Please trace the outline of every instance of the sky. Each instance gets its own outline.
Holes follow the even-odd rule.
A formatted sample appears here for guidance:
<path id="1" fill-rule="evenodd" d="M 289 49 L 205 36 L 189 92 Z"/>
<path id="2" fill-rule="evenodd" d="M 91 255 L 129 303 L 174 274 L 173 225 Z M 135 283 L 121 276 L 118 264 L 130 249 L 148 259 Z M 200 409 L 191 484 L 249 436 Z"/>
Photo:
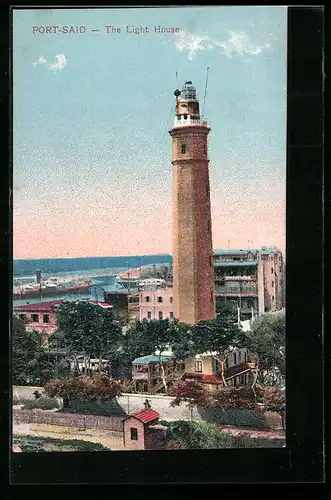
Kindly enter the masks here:
<path id="1" fill-rule="evenodd" d="M 51 9 L 15 10 L 13 14 L 13 242 L 15 259 L 129 255 L 171 253 L 172 155 L 171 137 L 168 132 L 174 120 L 174 90 L 190 79 L 195 86 L 201 104 L 204 100 L 207 66 L 210 70 L 203 115 L 210 125 L 209 145 L 213 248 L 257 248 L 261 246 L 275 246 L 285 251 L 286 161 L 286 93 L 287 7 L 219 7 L 108 9 Z M 154 32 L 155 26 L 179 29 L 177 33 Z M 148 33 L 135 33 L 132 28 L 148 27 Z M 121 32 L 111 33 L 105 26 L 120 28 Z"/>

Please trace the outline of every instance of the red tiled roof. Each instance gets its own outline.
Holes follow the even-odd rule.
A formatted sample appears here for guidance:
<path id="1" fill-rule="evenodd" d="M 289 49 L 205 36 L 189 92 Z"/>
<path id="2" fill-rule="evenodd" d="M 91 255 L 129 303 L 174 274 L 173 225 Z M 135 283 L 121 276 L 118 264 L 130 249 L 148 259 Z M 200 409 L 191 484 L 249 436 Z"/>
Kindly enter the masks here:
<path id="1" fill-rule="evenodd" d="M 98 305 L 103 308 L 111 308 L 114 307 L 110 304 L 105 302 L 103 302 L 92 300 L 89 299 L 88 302 L 94 304 Z"/>
<path id="2" fill-rule="evenodd" d="M 141 422 L 146 423 L 153 421 L 159 418 L 160 414 L 152 409 L 148 408 L 145 408 L 129 415 L 129 416 L 134 417 L 141 421 Z"/>
<path id="3" fill-rule="evenodd" d="M 202 383 L 219 384 L 221 383 L 221 379 L 220 379 L 215 375 L 211 375 L 199 373 L 185 373 L 184 376 L 184 378 L 191 378 L 198 379 L 198 381 Z"/>
<path id="4" fill-rule="evenodd" d="M 64 302 L 63 298 L 62 300 L 58 300 L 38 303 L 14 306 L 14 311 L 37 311 L 52 310 L 54 306 L 57 306 Z M 103 308 L 110 308 L 114 307 L 111 304 L 103 302 L 98 302 L 93 300 L 89 300 L 88 302 L 94 304 L 96 304 Z"/>
<path id="5" fill-rule="evenodd" d="M 51 301 L 38 303 L 21 305 L 17 306 L 14 306 L 14 311 L 18 310 L 21 311 L 33 311 L 50 310 L 55 306 L 59 305 L 64 301 L 62 300 L 54 300 L 56 301 Z"/>

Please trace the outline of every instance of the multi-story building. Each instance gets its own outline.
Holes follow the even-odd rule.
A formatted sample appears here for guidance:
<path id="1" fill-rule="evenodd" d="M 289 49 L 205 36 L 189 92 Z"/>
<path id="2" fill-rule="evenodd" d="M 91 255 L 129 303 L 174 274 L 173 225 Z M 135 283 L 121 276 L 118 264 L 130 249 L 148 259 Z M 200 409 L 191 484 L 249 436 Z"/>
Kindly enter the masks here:
<path id="1" fill-rule="evenodd" d="M 215 287 L 217 305 L 226 304 L 237 309 L 240 320 L 245 320 L 253 318 L 266 312 L 271 312 L 282 309 L 285 305 L 284 296 L 284 266 L 282 253 L 276 248 L 272 248 L 262 247 L 261 249 L 221 250 L 214 251 Z"/>
<path id="2" fill-rule="evenodd" d="M 19 305 L 14 307 L 14 313 L 24 321 L 26 326 L 26 331 L 35 331 L 41 334 L 42 344 L 47 346 L 49 336 L 57 330 L 56 313 L 56 309 L 64 300 L 56 300 L 54 301 L 43 302 L 34 304 Z"/>
<path id="3" fill-rule="evenodd" d="M 128 294 L 128 302 L 127 306 L 128 310 L 128 314 L 129 324 L 132 325 L 136 324 L 136 322 L 140 320 L 140 312 L 139 297 L 139 293 L 131 293 L 133 294 Z"/>
<path id="4" fill-rule="evenodd" d="M 249 361 L 250 356 L 246 348 L 242 349 L 235 348 L 224 356 L 224 376 L 225 384 L 222 378 L 222 371 L 221 364 L 212 353 L 207 353 L 190 357 L 182 361 L 176 361 L 171 352 L 140 357 L 134 360 L 132 364 L 132 378 L 136 392 L 146 392 L 152 394 L 158 392 L 165 392 L 163 379 L 166 380 L 168 390 L 174 386 L 181 380 L 195 380 L 202 384 L 207 390 L 214 391 L 225 385 L 230 386 L 241 386 L 249 384 L 253 382 L 255 364 Z M 163 378 L 162 376 L 161 363 L 163 368 Z"/>
<path id="5" fill-rule="evenodd" d="M 24 321 L 26 326 L 26 331 L 34 331 L 40 333 L 42 344 L 46 347 L 48 344 L 48 338 L 57 330 L 56 311 L 57 309 L 65 300 L 57 300 L 53 301 L 43 302 L 38 303 L 15 306 L 12 311 Z M 105 309 L 112 308 L 112 304 L 90 300 L 88 302 L 95 304 Z"/>
<path id="6" fill-rule="evenodd" d="M 171 284 L 164 283 L 166 284 L 145 286 L 139 293 L 139 309 L 140 321 L 145 320 L 149 320 L 174 319 L 174 305 L 173 288 Z"/>

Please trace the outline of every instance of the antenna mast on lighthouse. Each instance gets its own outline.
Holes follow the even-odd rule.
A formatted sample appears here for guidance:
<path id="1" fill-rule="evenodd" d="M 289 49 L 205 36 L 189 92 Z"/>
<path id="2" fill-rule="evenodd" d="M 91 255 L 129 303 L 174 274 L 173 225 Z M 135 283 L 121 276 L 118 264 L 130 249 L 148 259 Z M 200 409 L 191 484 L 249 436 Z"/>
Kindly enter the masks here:
<path id="1" fill-rule="evenodd" d="M 204 115 L 205 104 L 206 98 L 208 82 L 209 68 L 209 67 L 207 67 L 206 73 L 206 77 L 205 90 L 203 103 L 202 112 L 202 118 Z"/>

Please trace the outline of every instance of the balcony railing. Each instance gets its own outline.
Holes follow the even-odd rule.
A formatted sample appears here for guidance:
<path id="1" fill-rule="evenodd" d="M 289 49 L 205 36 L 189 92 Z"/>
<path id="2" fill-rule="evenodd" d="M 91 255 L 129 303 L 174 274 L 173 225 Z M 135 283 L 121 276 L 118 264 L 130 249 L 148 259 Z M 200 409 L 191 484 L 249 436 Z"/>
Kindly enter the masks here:
<path id="1" fill-rule="evenodd" d="M 215 274 L 215 281 L 230 281 L 247 282 L 255 282 L 257 278 L 253 275 L 245 276 L 240 275 L 236 276 L 237 275 L 232 275 L 224 276 Z"/>
<path id="2" fill-rule="evenodd" d="M 182 115 L 180 119 L 179 119 L 176 117 L 174 121 L 174 128 L 186 126 L 192 126 L 196 125 L 209 127 L 207 121 L 199 119 L 192 119 L 189 115 L 185 120 L 183 116 Z"/>
<path id="3" fill-rule="evenodd" d="M 218 295 L 231 296 L 256 296 L 258 295 L 258 291 L 257 287 L 241 287 L 243 288 L 236 287 L 220 286 L 216 286 L 215 290 Z"/>

